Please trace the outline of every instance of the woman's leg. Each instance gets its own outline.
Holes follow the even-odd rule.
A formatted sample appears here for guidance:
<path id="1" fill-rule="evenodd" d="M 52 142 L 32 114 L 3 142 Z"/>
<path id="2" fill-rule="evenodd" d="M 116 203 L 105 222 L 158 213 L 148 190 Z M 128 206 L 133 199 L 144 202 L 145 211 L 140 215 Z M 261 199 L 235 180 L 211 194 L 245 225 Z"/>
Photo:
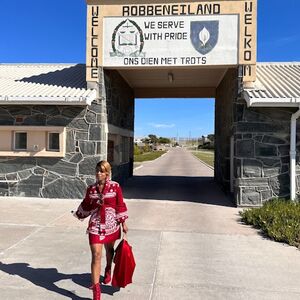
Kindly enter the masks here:
<path id="1" fill-rule="evenodd" d="M 106 255 L 106 268 L 111 268 L 114 252 L 114 247 L 115 241 L 110 243 L 104 244 L 105 245 Z"/>
<path id="2" fill-rule="evenodd" d="M 101 270 L 101 265 L 102 247 L 104 245 L 100 244 L 92 244 L 90 245 L 92 257 L 91 266 L 91 278 L 93 285 L 99 283 L 99 281 Z"/>
<path id="3" fill-rule="evenodd" d="M 106 256 L 106 265 L 105 269 L 103 282 L 104 284 L 108 284 L 111 280 L 111 268 L 114 252 L 114 243 L 116 242 L 113 242 L 105 244 Z"/>

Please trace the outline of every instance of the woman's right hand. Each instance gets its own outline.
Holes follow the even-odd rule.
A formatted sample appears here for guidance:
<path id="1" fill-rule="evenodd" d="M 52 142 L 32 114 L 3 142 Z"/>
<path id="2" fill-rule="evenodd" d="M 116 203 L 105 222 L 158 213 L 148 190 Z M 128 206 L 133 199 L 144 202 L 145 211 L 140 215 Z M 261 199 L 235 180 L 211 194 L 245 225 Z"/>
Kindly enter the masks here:
<path id="1" fill-rule="evenodd" d="M 127 224 L 124 222 L 122 224 L 123 231 L 126 235 L 128 231 L 128 229 Z"/>

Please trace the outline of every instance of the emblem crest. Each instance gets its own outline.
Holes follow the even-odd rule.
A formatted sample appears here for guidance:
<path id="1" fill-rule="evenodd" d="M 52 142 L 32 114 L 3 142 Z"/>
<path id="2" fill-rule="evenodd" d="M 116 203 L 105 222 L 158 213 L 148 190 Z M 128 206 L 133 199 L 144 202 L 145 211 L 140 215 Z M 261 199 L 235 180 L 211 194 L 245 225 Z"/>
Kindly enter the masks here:
<path id="1" fill-rule="evenodd" d="M 116 56 L 122 57 L 126 56 L 135 57 L 141 56 L 144 45 L 144 38 L 142 30 L 137 23 L 130 19 L 126 19 L 117 25 L 113 32 L 112 37 L 112 48 L 113 52 L 109 53 L 111 57 Z"/>
<path id="2" fill-rule="evenodd" d="M 192 21 L 191 23 L 190 38 L 193 46 L 200 54 L 205 55 L 211 51 L 216 45 L 218 41 L 219 31 L 219 21 Z"/>

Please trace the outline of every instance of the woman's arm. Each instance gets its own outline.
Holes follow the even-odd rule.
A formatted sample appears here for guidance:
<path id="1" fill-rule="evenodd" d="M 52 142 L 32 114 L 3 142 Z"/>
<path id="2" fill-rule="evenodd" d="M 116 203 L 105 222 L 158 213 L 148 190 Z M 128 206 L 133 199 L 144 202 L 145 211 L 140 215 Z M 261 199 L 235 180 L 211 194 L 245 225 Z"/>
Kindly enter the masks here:
<path id="1" fill-rule="evenodd" d="M 86 193 L 86 194 L 83 200 L 79 206 L 74 214 L 74 216 L 81 220 L 87 217 L 91 214 L 91 212 L 94 208 L 92 204 L 92 202 L 89 195 L 90 195 L 91 187 L 88 187 Z"/>
<path id="2" fill-rule="evenodd" d="M 128 232 L 128 228 L 126 223 L 125 220 L 122 224 L 122 228 L 124 233 L 126 234 Z"/>
<path id="3" fill-rule="evenodd" d="M 128 218 L 127 207 L 124 201 L 122 191 L 120 186 L 119 183 L 116 189 L 116 218 L 118 223 L 124 223 L 127 218 Z M 127 225 L 125 223 L 125 227 L 128 231 Z M 123 228 L 124 230 L 124 227 Z"/>

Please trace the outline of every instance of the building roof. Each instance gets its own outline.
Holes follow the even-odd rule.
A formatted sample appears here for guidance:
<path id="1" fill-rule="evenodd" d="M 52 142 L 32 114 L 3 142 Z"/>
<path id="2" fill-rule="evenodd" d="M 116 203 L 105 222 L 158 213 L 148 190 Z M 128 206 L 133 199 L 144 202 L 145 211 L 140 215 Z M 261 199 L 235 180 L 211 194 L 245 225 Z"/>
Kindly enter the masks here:
<path id="1" fill-rule="evenodd" d="M 85 80 L 86 68 L 84 64 L 0 64 L 0 105 L 25 104 L 42 104 L 47 105 L 51 104 L 60 105 L 86 105 L 91 103 L 96 97 L 96 90 L 91 89 L 87 89 L 86 78 Z"/>
<path id="2" fill-rule="evenodd" d="M 85 76 L 86 74 L 86 68 L 84 64 L 0 64 L 0 104 L 4 105 L 21 104 L 26 104 L 85 105 L 90 104 L 96 97 L 96 90 L 87 88 Z M 248 106 L 300 106 L 300 62 L 291 62 L 289 63 L 257 63 L 257 78 L 253 86 L 244 89 L 243 94 Z"/>
<path id="3" fill-rule="evenodd" d="M 249 107 L 250 106 L 300 106 L 300 62 L 290 62 L 288 63 L 257 63 L 257 78 L 253 87 L 244 89 L 244 96 Z"/>

